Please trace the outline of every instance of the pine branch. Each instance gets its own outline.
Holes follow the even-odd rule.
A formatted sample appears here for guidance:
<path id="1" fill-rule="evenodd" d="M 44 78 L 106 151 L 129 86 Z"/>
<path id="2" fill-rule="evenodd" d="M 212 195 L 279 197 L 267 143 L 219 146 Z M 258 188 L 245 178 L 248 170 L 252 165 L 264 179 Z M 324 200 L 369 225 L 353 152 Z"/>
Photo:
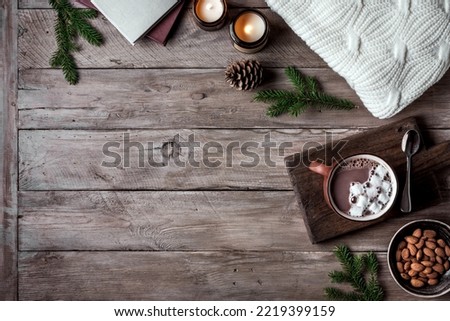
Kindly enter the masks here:
<path id="1" fill-rule="evenodd" d="M 87 19 L 91 19 L 97 17 L 97 12 L 92 9 L 77 9 L 73 7 L 69 0 L 49 0 L 50 6 L 57 12 L 57 16 L 55 24 L 55 33 L 57 45 L 57 49 L 50 59 L 50 65 L 54 68 L 61 68 L 63 72 L 65 79 L 72 85 L 76 84 L 79 80 L 79 76 L 74 58 L 72 53 L 79 49 L 76 44 L 76 40 L 79 35 L 92 45 L 99 46 L 103 43 L 103 36 L 93 27 L 88 23 Z"/>
<path id="2" fill-rule="evenodd" d="M 326 288 L 325 293 L 328 298 L 332 300 L 366 300 L 370 301 L 381 300 L 384 298 L 384 292 L 379 283 L 377 278 L 378 266 L 378 262 L 374 253 L 370 252 L 359 256 L 353 255 L 348 247 L 343 245 L 340 245 L 335 248 L 334 252 L 336 257 L 341 264 L 343 271 L 333 271 L 328 274 L 332 283 L 348 283 L 354 288 L 353 292 L 347 292 L 334 288 Z"/>
<path id="3" fill-rule="evenodd" d="M 334 97 L 321 91 L 318 83 L 316 79 L 312 77 L 302 75 L 298 70 L 293 67 L 289 67 L 285 69 L 285 73 L 295 88 L 295 91 L 279 90 L 264 90 L 257 93 L 253 100 L 272 104 L 267 111 L 267 115 L 271 117 L 275 117 L 287 112 L 295 117 L 307 110 L 308 107 L 330 109 L 349 110 L 357 107 L 353 103 L 347 100 Z"/>

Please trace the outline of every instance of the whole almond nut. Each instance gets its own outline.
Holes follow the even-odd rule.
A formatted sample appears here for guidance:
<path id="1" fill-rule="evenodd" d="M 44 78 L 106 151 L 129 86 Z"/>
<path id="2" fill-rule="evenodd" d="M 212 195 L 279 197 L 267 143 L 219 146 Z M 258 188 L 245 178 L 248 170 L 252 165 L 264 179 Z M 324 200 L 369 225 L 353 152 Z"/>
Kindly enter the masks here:
<path id="1" fill-rule="evenodd" d="M 409 260 L 410 254 L 409 250 L 406 248 L 405 247 L 402 251 L 401 255 L 404 260 L 408 260 L 407 259 Z M 433 253 L 434 255 L 434 252 Z"/>
<path id="2" fill-rule="evenodd" d="M 413 271 L 412 269 L 408 271 L 408 275 L 411 277 L 413 277 L 419 274 L 418 273 L 418 272 L 414 270 Z"/>
<path id="3" fill-rule="evenodd" d="M 429 238 L 426 240 L 436 243 L 436 239 L 434 238 Z"/>
<path id="4" fill-rule="evenodd" d="M 413 244 L 409 243 L 408 243 L 407 247 L 409 251 L 411 256 L 415 256 L 417 253 L 417 249 Z"/>
<path id="5" fill-rule="evenodd" d="M 429 261 L 421 261 L 421 264 L 426 267 L 431 267 L 433 266 L 433 262 Z"/>
<path id="6" fill-rule="evenodd" d="M 436 262 L 440 264 L 443 264 L 444 262 L 444 260 L 439 256 L 434 257 L 436 258 Z"/>
<path id="7" fill-rule="evenodd" d="M 450 268 L 450 261 L 446 260 L 443 266 L 444 266 L 444 268 L 447 272 Z"/>
<path id="8" fill-rule="evenodd" d="M 437 272 L 433 272 L 429 274 L 426 276 L 430 279 L 436 279 L 440 276 L 439 275 Z"/>
<path id="9" fill-rule="evenodd" d="M 398 248 L 399 250 L 403 250 L 406 246 L 407 245 L 406 241 L 403 240 L 399 243 Z"/>
<path id="10" fill-rule="evenodd" d="M 426 284 L 428 280 L 426 277 L 419 277 L 418 279 Z"/>
<path id="11" fill-rule="evenodd" d="M 401 254 L 401 250 L 397 250 L 396 253 L 395 258 L 396 256 L 396 261 L 399 262 L 402 258 Z"/>
<path id="12" fill-rule="evenodd" d="M 437 263 L 432 267 L 434 271 L 438 272 L 439 274 L 443 274 L 444 272 L 444 266 L 441 264 Z"/>
<path id="13" fill-rule="evenodd" d="M 424 250 L 420 249 L 417 251 L 416 258 L 419 262 L 422 258 L 423 256 L 423 251 Z M 401 258 L 401 254 L 400 252 L 400 256 Z M 397 254 L 396 255 L 397 257 Z"/>
<path id="14" fill-rule="evenodd" d="M 439 239 L 438 238 L 437 243 L 440 247 L 444 248 L 446 244 L 444 240 L 443 239 Z"/>
<path id="15" fill-rule="evenodd" d="M 442 258 L 445 258 L 445 253 L 444 249 L 440 247 L 436 247 L 435 251 L 436 255 L 437 255 Z"/>
<path id="16" fill-rule="evenodd" d="M 436 256 L 433 257 L 432 258 L 431 256 L 430 261 L 434 263 L 435 261 L 436 263 Z"/>
<path id="17" fill-rule="evenodd" d="M 428 281 L 428 285 L 432 286 L 437 285 L 439 281 L 437 281 L 439 280 L 435 278 L 433 279 L 429 279 Z"/>
<path id="18" fill-rule="evenodd" d="M 425 255 L 423 255 L 422 260 L 425 261 L 429 261 L 430 259 L 430 257 Z"/>
<path id="19" fill-rule="evenodd" d="M 408 243 L 410 244 L 414 244 L 418 243 L 419 239 L 417 237 L 411 236 L 406 236 L 405 239 L 407 242 Z"/>
<path id="20" fill-rule="evenodd" d="M 426 248 L 423 249 L 424 254 L 430 257 L 430 258 L 435 256 L 435 252 L 432 250 L 426 247 Z M 402 257 L 405 258 L 403 255 L 403 251 L 407 250 L 408 249 L 404 249 L 402 252 Z M 409 249 L 408 252 L 409 254 Z"/>
<path id="21" fill-rule="evenodd" d="M 427 278 L 427 274 L 426 274 L 423 272 L 419 272 L 419 277 L 422 278 Z"/>
<path id="22" fill-rule="evenodd" d="M 397 270 L 401 273 L 405 272 L 404 271 L 403 264 L 401 262 L 397 262 Z"/>
<path id="23" fill-rule="evenodd" d="M 445 252 L 447 257 L 450 257 L 450 246 L 446 245 L 445 248 Z"/>
<path id="24" fill-rule="evenodd" d="M 409 271 L 411 268 L 411 262 L 406 262 L 404 265 L 404 269 L 405 271 Z"/>
<path id="25" fill-rule="evenodd" d="M 411 265 L 411 269 L 415 271 L 420 272 L 424 270 L 425 270 L 425 266 L 419 263 L 412 263 Z"/>
<path id="26" fill-rule="evenodd" d="M 436 247 L 436 243 L 435 243 L 431 241 L 427 241 L 426 240 L 425 245 L 428 249 L 434 250 Z"/>
<path id="27" fill-rule="evenodd" d="M 425 284 L 424 282 L 418 279 L 411 279 L 411 281 L 410 282 L 413 287 L 419 288 L 424 286 Z"/>
<path id="28" fill-rule="evenodd" d="M 423 271 L 423 273 L 428 274 L 432 273 L 432 271 L 433 271 L 431 267 L 426 267 Z"/>
<path id="29" fill-rule="evenodd" d="M 403 279 L 406 280 L 410 280 L 410 276 L 406 273 L 402 273 L 400 274 Z"/>
<path id="30" fill-rule="evenodd" d="M 420 238 L 422 235 L 422 230 L 419 228 L 415 230 L 414 231 L 412 234 L 414 237 Z"/>
<path id="31" fill-rule="evenodd" d="M 436 236 L 436 232 L 433 230 L 424 230 L 423 235 L 424 236 L 428 238 L 428 239 L 433 238 Z"/>
<path id="32" fill-rule="evenodd" d="M 418 243 L 415 244 L 416 248 L 420 249 L 424 246 L 425 240 L 422 238 L 421 238 Z"/>

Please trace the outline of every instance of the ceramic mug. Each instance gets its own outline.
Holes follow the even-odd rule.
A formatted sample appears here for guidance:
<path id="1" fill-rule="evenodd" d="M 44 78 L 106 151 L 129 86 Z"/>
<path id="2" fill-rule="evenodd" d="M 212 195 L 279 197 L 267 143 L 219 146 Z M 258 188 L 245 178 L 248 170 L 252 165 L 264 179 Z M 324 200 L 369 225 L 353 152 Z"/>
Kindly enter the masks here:
<path id="1" fill-rule="evenodd" d="M 358 154 L 346 158 L 341 161 L 330 166 L 314 161 L 309 166 L 310 170 L 323 176 L 323 192 L 325 200 L 331 209 L 338 214 L 345 218 L 356 221 L 368 221 L 377 219 L 387 213 L 393 207 L 398 190 L 398 181 L 394 171 L 390 165 L 380 157 L 369 154 Z M 347 205 L 350 208 L 344 210 Z M 366 180 L 360 179 L 364 176 Z"/>

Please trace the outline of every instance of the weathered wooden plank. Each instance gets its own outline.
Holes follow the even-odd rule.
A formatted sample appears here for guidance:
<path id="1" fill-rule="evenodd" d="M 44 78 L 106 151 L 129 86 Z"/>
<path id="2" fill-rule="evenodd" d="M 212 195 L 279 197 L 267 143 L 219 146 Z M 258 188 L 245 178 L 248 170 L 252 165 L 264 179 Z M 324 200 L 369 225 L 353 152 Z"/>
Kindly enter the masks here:
<path id="1" fill-rule="evenodd" d="M 17 1 L 8 1 L 0 0 L 0 76 L 0 148 L 1 152 L 0 157 L 0 251 L 0 300 L 17 300 L 17 295 L 17 132 L 16 128 L 17 76 Z"/>
<path id="2" fill-rule="evenodd" d="M 291 153 L 310 148 L 316 149 L 320 144 L 333 139 L 340 139 L 358 131 L 342 129 L 326 131 L 322 129 L 288 129 L 270 130 L 266 129 L 244 130 L 193 130 L 182 129 L 177 130 L 97 131 L 49 130 L 22 130 L 19 134 L 19 190 L 93 190 L 97 189 L 110 190 L 124 189 L 139 190 L 242 189 L 269 189 L 282 190 L 291 189 L 283 158 Z M 450 130 L 445 130 L 441 136 L 450 139 Z M 431 136 L 440 130 L 429 131 Z"/>
<path id="3" fill-rule="evenodd" d="M 327 276 L 328 271 L 341 268 L 332 253 L 283 251 L 283 252 L 55 252 L 21 252 L 19 259 L 19 291 L 21 300 L 324 300 L 323 287 L 336 286 L 330 283 Z M 414 300 L 415 298 L 405 293 L 393 281 L 389 273 L 384 253 L 378 253 L 381 264 L 380 279 L 381 285 L 385 288 L 387 300 Z M 448 293 L 440 298 L 447 301 L 450 297 Z"/>
<path id="4" fill-rule="evenodd" d="M 224 82 L 223 69 L 143 70 L 84 70 L 80 73 L 83 80 L 76 86 L 70 86 L 62 79 L 60 70 L 37 70 L 33 69 L 20 71 L 19 110 L 20 128 L 29 129 L 88 128 L 148 128 L 169 129 L 187 125 L 191 128 L 338 128 L 373 127 L 406 117 L 413 116 L 420 118 L 428 128 L 448 128 L 450 121 L 450 96 L 447 89 L 450 82 L 450 74 L 445 75 L 442 80 L 411 106 L 390 120 L 377 120 L 363 107 L 353 111 L 323 111 L 311 110 L 297 118 L 287 115 L 276 118 L 270 118 L 265 115 L 267 104 L 253 102 L 254 92 L 237 92 Z M 313 69 L 302 69 L 305 74 L 315 76 L 323 86 L 325 91 L 336 96 L 353 100 L 358 106 L 364 106 L 355 93 L 344 80 L 329 68 Z M 261 89 L 274 88 L 292 88 L 282 70 L 268 68 L 266 72 L 266 79 Z"/>
<path id="5" fill-rule="evenodd" d="M 97 18 L 91 23 L 104 35 L 105 43 L 100 47 L 93 47 L 81 41 L 82 50 L 74 55 L 80 68 L 181 68 L 197 67 L 201 68 L 224 67 L 231 61 L 243 58 L 241 54 L 232 47 L 227 27 L 215 32 L 206 32 L 196 26 L 191 13 L 186 11 L 181 18 L 179 25 L 166 47 L 145 39 L 139 42 L 135 46 L 131 46 L 105 18 Z M 55 13 L 51 10 L 20 10 L 19 15 L 20 32 L 19 37 L 19 65 L 21 69 L 28 68 L 49 68 L 49 60 L 55 48 L 54 23 Z M 256 58 L 268 67 L 283 67 L 289 65 L 296 65 L 304 67 L 326 67 L 325 62 L 310 49 L 294 33 L 280 17 L 268 9 L 262 9 L 271 22 L 272 34 L 268 46 L 258 54 L 245 56 L 248 58 Z M 230 9 L 230 15 L 234 14 L 240 9 Z"/>
<path id="6" fill-rule="evenodd" d="M 156 131 L 144 130 L 122 132 L 118 131 L 75 131 L 57 130 L 43 131 L 25 130 L 19 132 L 19 182 L 20 190 L 54 190 L 133 189 L 179 190 L 204 189 L 292 189 L 285 168 L 283 156 L 301 149 L 307 141 L 306 147 L 318 147 L 310 141 L 319 143 L 332 138 L 331 134 L 327 136 L 324 130 L 319 129 L 303 130 L 298 129 L 286 130 L 192 130 L 180 129 Z M 339 138 L 355 132 L 355 130 L 332 130 L 334 137 Z M 102 154 L 104 146 L 108 147 L 106 155 Z M 111 164 L 117 160 L 117 167 Z M 140 143 L 140 147 L 133 146 Z M 112 152 L 118 154 L 113 157 Z"/>
<path id="7" fill-rule="evenodd" d="M 448 211 L 450 207 L 450 200 L 446 192 L 447 201 L 428 209 L 406 215 L 400 215 L 387 221 L 354 233 L 315 245 L 310 242 L 293 192 L 251 191 L 159 192 L 139 191 L 135 192 L 121 191 L 115 192 L 101 191 L 53 192 L 21 192 L 19 196 L 19 249 L 23 251 L 124 250 L 185 251 L 227 250 L 252 251 L 330 251 L 336 243 L 351 244 L 354 250 L 364 251 L 373 250 L 386 252 L 389 241 L 399 227 L 412 220 L 427 218 L 437 219 L 449 223 Z"/>
<path id="8" fill-rule="evenodd" d="M 24 9 L 46 9 L 51 8 L 47 0 L 19 0 L 19 8 Z M 227 0 L 228 6 L 233 7 L 244 7 L 242 6 L 248 7 L 267 8 L 267 5 L 264 0 L 246 0 L 244 4 L 241 0 Z M 70 1 L 77 7 L 84 7 L 74 0 Z M 191 3 L 187 3 L 188 7 L 192 7 L 192 0 Z"/>

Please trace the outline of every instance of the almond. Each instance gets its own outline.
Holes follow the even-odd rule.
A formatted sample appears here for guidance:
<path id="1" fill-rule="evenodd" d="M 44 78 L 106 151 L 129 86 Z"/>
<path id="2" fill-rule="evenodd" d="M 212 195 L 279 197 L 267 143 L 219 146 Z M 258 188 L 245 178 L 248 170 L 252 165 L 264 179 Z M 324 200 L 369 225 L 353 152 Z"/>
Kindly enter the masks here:
<path id="1" fill-rule="evenodd" d="M 450 248 L 447 244 L 445 247 L 445 252 L 447 257 L 450 257 Z"/>
<path id="2" fill-rule="evenodd" d="M 445 253 L 444 249 L 440 247 L 436 247 L 435 251 L 436 255 L 437 255 L 442 258 L 445 258 Z"/>
<path id="3" fill-rule="evenodd" d="M 426 276 L 430 279 L 436 279 L 440 276 L 439 275 L 437 272 L 433 272 L 429 274 Z"/>
<path id="4" fill-rule="evenodd" d="M 411 268 L 411 262 L 406 262 L 404 265 L 404 269 L 405 271 L 409 271 Z"/>
<path id="5" fill-rule="evenodd" d="M 430 258 L 435 256 L 435 252 L 427 247 L 423 249 L 424 254 L 430 257 Z M 409 250 L 405 249 L 402 251 L 404 251 L 407 250 L 409 254 Z M 403 255 L 403 252 L 402 253 L 402 257 L 405 258 Z"/>
<path id="6" fill-rule="evenodd" d="M 436 257 L 434 257 L 436 256 L 432 257 L 431 256 L 430 261 L 434 263 L 435 261 L 436 263 Z"/>
<path id="7" fill-rule="evenodd" d="M 405 260 L 409 259 L 410 254 L 408 249 L 406 248 L 405 247 L 402 251 L 401 255 L 404 260 Z M 433 253 L 434 255 L 434 252 Z"/>
<path id="8" fill-rule="evenodd" d="M 424 270 L 425 270 L 425 266 L 419 263 L 412 263 L 411 265 L 411 269 L 415 271 L 420 272 Z"/>
<path id="9" fill-rule="evenodd" d="M 429 279 L 428 281 L 428 285 L 432 286 L 437 285 L 439 281 L 437 280 L 439 279 L 434 278 L 433 279 Z"/>
<path id="10" fill-rule="evenodd" d="M 420 277 L 417 279 L 425 283 L 426 284 L 428 280 L 426 277 Z"/>
<path id="11" fill-rule="evenodd" d="M 448 271 L 450 268 L 450 261 L 446 260 L 448 261 L 445 261 L 444 265 L 443 265 L 445 270 Z"/>
<path id="12" fill-rule="evenodd" d="M 411 281 L 410 282 L 413 287 L 419 288 L 424 286 L 425 284 L 424 282 L 418 279 L 411 279 Z"/>
<path id="13" fill-rule="evenodd" d="M 405 272 L 404 271 L 403 264 L 401 262 L 397 262 L 397 270 L 401 273 Z"/>
<path id="14" fill-rule="evenodd" d="M 440 256 L 436 256 L 436 262 L 440 264 L 443 264 L 444 262 L 444 261 Z"/>
<path id="15" fill-rule="evenodd" d="M 423 271 L 424 274 L 429 274 L 433 272 L 431 271 L 433 271 L 431 267 L 426 267 Z"/>
<path id="16" fill-rule="evenodd" d="M 412 234 L 414 237 L 420 238 L 422 235 L 422 230 L 419 228 L 415 230 L 414 231 Z"/>
<path id="17" fill-rule="evenodd" d="M 401 260 L 402 256 L 401 255 L 401 250 L 397 250 L 396 253 L 396 260 L 397 262 Z"/>
<path id="18" fill-rule="evenodd" d="M 438 238 L 437 243 L 440 247 L 444 248 L 446 244 L 444 240 L 443 239 L 439 239 Z"/>
<path id="19" fill-rule="evenodd" d="M 406 246 L 407 245 L 406 241 L 403 240 L 399 243 L 398 248 L 399 250 L 403 250 Z"/>
<path id="20" fill-rule="evenodd" d="M 403 279 L 405 280 L 409 280 L 410 278 L 410 276 L 406 273 L 402 273 L 400 274 Z"/>
<path id="21" fill-rule="evenodd" d="M 411 270 L 408 271 L 408 275 L 411 277 L 413 277 L 417 275 L 419 273 L 416 271 L 411 269 Z"/>
<path id="22" fill-rule="evenodd" d="M 431 267 L 433 266 L 433 262 L 429 261 L 421 261 L 421 264 L 426 267 Z"/>
<path id="23" fill-rule="evenodd" d="M 439 274 L 443 274 L 444 272 L 444 266 L 441 264 L 437 263 L 432 267 L 434 271 L 438 272 Z"/>
<path id="24" fill-rule="evenodd" d="M 417 249 L 413 244 L 409 243 L 408 243 L 407 247 L 409 251 L 411 256 L 416 256 L 417 252 Z"/>
<path id="25" fill-rule="evenodd" d="M 418 243 L 419 239 L 417 237 L 411 236 L 406 236 L 405 239 L 407 242 L 408 243 L 410 244 L 414 244 Z"/>
<path id="26" fill-rule="evenodd" d="M 420 249 L 424 246 L 425 240 L 424 238 L 421 238 L 418 243 L 415 244 L 416 248 Z"/>
<path id="27" fill-rule="evenodd" d="M 431 241 L 427 241 L 426 240 L 425 245 L 428 249 L 434 250 L 436 247 L 436 243 L 435 243 Z"/>
<path id="28" fill-rule="evenodd" d="M 436 232 L 433 230 L 424 230 L 423 235 L 424 236 L 428 238 L 428 239 L 436 237 Z"/>
<path id="29" fill-rule="evenodd" d="M 431 258 L 425 255 L 423 255 L 422 260 L 425 261 L 429 261 L 430 259 Z"/>
<path id="30" fill-rule="evenodd" d="M 416 258 L 419 262 L 422 258 L 423 256 L 423 251 L 424 250 L 420 249 L 417 251 Z M 401 252 L 399 256 L 401 257 Z"/>
<path id="31" fill-rule="evenodd" d="M 427 276 L 428 275 L 423 272 L 419 272 L 419 277 L 422 278 L 426 278 Z"/>

